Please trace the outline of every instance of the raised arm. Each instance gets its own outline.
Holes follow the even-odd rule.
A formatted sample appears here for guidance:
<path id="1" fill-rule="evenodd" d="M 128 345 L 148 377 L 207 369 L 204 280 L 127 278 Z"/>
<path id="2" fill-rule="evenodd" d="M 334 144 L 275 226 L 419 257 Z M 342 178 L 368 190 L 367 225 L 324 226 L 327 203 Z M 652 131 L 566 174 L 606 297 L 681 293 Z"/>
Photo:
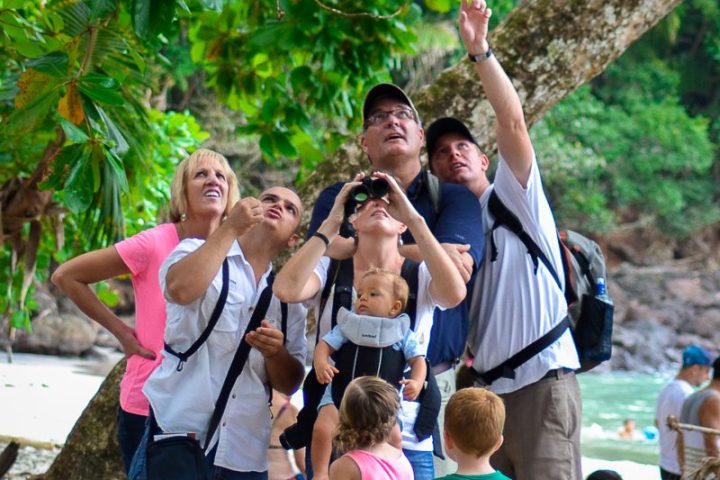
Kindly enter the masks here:
<path id="1" fill-rule="evenodd" d="M 121 344 L 126 356 L 137 355 L 150 359 L 155 359 L 155 354 L 139 344 L 133 329 L 116 316 L 97 296 L 89 285 L 125 274 L 131 273 L 129 269 L 114 246 L 103 249 L 87 253 L 74 258 L 61 265 L 53 274 L 51 280 L 62 291 L 79 307 L 81 311 L 107 329 L 116 337 Z"/>
<path id="2" fill-rule="evenodd" d="M 521 185 L 526 188 L 532 163 L 533 153 L 532 147 L 519 97 L 513 85 L 494 55 L 487 56 L 490 47 L 487 41 L 488 27 L 491 11 L 483 0 L 462 0 L 459 18 L 460 32 L 464 44 L 469 54 L 481 58 L 473 65 L 481 80 L 487 97 L 496 115 L 497 130 L 496 134 L 498 149 Z"/>
<path id="3" fill-rule="evenodd" d="M 412 205 L 393 177 L 377 171 L 375 175 L 386 180 L 390 186 L 388 213 L 407 226 L 414 238 L 421 257 L 425 261 L 432 278 L 429 286 L 431 294 L 441 307 L 450 308 L 459 304 L 466 297 L 466 286 L 462 276 L 445 249 L 437 240 L 428 227 L 424 219 Z"/>
<path id="4" fill-rule="evenodd" d="M 258 223 L 263 219 L 263 208 L 260 202 L 252 197 L 247 197 L 236 203 L 225 222 L 209 236 L 202 246 L 170 267 L 167 274 L 166 287 L 168 295 L 178 304 L 185 305 L 194 301 L 205 292 L 219 270 L 228 251 L 237 238 Z"/>
<path id="5" fill-rule="evenodd" d="M 323 255 L 327 254 L 328 247 L 322 237 L 310 236 L 299 250 L 290 258 L 277 275 L 273 285 L 273 292 L 282 302 L 293 303 L 302 302 L 314 297 L 321 287 L 319 278 L 312 273 Z M 344 204 L 350 190 L 359 183 L 355 182 L 350 182 L 344 185 L 334 200 L 334 204 L 327 217 L 314 232 L 323 236 L 331 243 L 338 239 L 339 230 L 344 218 Z"/>

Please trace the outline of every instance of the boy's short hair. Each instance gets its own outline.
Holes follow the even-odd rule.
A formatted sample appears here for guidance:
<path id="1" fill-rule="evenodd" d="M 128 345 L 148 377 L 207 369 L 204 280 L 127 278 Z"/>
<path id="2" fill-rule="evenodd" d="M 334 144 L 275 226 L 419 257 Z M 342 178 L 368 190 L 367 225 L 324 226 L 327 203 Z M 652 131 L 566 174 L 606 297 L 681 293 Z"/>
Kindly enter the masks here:
<path id="1" fill-rule="evenodd" d="M 462 452 L 480 457 L 490 454 L 501 437 L 505 420 L 505 407 L 501 398 L 488 389 L 474 387 L 462 389 L 453 394 L 446 407 L 444 428 L 457 446 Z"/>
<path id="2" fill-rule="evenodd" d="M 384 276 L 391 281 L 393 291 L 392 292 L 394 299 L 401 301 L 401 312 L 405 311 L 409 295 L 409 287 L 405 279 L 401 276 L 392 272 L 378 268 L 371 268 L 362 275 L 361 279 L 375 275 Z"/>

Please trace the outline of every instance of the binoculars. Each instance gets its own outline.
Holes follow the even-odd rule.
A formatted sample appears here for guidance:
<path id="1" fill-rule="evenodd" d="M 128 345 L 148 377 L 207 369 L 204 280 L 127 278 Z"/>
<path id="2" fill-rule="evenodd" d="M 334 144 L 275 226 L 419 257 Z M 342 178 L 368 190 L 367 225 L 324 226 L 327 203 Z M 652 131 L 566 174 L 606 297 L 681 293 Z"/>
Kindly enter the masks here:
<path id="1" fill-rule="evenodd" d="M 345 204 L 344 213 L 344 220 L 340 228 L 340 236 L 347 238 L 354 237 L 355 231 L 348 219 L 355 212 L 357 207 L 371 199 L 381 198 L 389 193 L 389 184 L 385 179 L 365 177 L 362 180 L 360 185 L 358 185 L 351 190 L 348 198 Z"/>
<path id="2" fill-rule="evenodd" d="M 362 179 L 361 184 L 353 188 L 350 193 L 350 200 L 357 204 L 361 204 L 372 198 L 381 198 L 389 193 L 389 185 L 386 180 L 379 178 L 374 178 L 366 177 Z"/>

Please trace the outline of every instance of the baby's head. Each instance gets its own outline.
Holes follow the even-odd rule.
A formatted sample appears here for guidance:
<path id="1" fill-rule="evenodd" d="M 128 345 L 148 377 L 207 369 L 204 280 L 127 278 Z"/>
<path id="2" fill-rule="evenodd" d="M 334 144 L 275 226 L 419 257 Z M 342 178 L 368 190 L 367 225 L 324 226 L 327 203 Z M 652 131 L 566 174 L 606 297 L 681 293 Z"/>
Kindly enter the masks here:
<path id="1" fill-rule="evenodd" d="M 407 283 L 400 275 L 387 271 L 375 268 L 370 270 L 363 275 L 358 285 L 355 309 L 356 313 L 372 316 L 385 317 L 395 317 L 404 311 L 409 295 L 409 288 Z"/>

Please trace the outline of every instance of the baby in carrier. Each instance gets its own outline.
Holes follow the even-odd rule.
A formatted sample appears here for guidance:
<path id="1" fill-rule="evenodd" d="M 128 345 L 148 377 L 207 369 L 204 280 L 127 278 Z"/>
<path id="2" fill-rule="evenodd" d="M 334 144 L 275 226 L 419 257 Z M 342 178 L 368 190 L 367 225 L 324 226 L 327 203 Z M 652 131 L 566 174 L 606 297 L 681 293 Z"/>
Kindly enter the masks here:
<path id="1" fill-rule="evenodd" d="M 311 453 L 314 478 L 322 480 L 327 478 L 332 448 L 332 436 L 338 423 L 338 406 L 348 384 L 356 377 L 367 375 L 375 375 L 402 389 L 404 397 L 409 400 L 415 400 L 422 390 L 427 375 L 425 358 L 419 354 L 416 335 L 410 328 L 410 319 L 404 312 L 409 293 L 408 285 L 402 277 L 391 272 L 375 269 L 364 274 L 358 286 L 354 313 L 341 307 L 337 317 L 337 324 L 316 346 L 313 362 L 318 382 L 328 385 L 318 408 L 318 415 L 313 431 Z M 396 424 L 390 442 L 401 448 L 400 429 Z M 406 365 L 410 365 L 410 378 L 402 379 Z M 329 362 L 332 355 L 334 366 Z"/>

